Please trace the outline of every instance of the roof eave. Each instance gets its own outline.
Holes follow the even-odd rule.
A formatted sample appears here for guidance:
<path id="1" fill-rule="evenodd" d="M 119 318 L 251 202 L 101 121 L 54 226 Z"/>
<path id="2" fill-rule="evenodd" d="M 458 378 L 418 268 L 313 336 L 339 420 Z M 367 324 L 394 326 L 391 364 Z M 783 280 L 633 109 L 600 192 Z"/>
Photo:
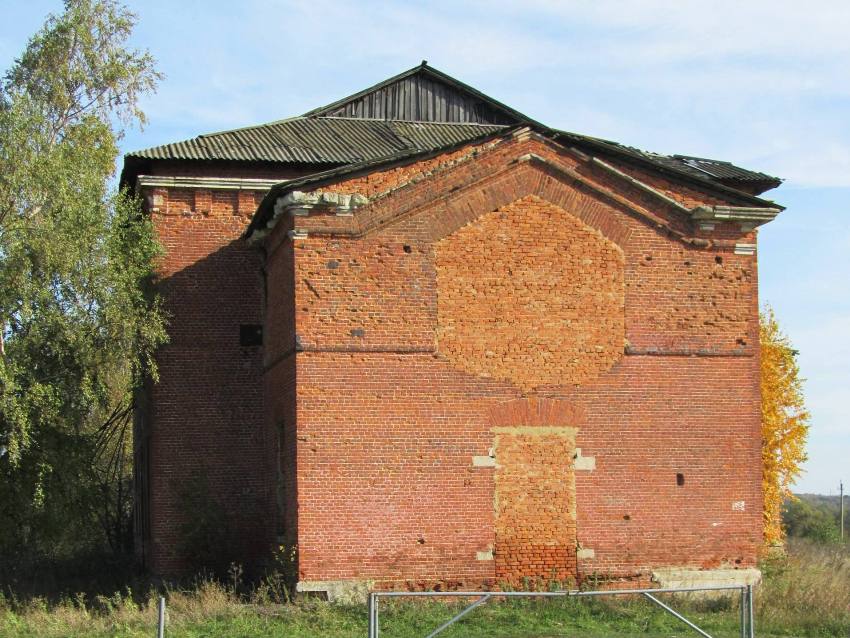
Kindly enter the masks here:
<path id="1" fill-rule="evenodd" d="M 750 193 L 726 185 L 715 179 L 698 177 L 692 174 L 666 166 L 634 153 L 629 152 L 615 144 L 599 139 L 555 129 L 548 129 L 556 138 L 563 137 L 575 143 L 587 145 L 605 153 L 615 155 L 628 163 L 633 163 L 653 170 L 680 181 L 684 181 L 708 191 L 737 198 L 758 207 L 777 208 L 781 211 L 784 207 L 770 200 L 761 198 Z M 780 178 L 774 178 L 777 182 L 777 186 L 782 183 Z"/>

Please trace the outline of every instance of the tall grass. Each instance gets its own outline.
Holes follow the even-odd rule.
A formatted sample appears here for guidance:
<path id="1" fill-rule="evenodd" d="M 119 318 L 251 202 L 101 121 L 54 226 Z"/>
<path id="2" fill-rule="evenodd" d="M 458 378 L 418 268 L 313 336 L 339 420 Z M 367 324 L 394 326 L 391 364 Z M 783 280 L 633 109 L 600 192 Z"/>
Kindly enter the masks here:
<path id="1" fill-rule="evenodd" d="M 759 588 L 756 599 L 756 611 L 763 627 L 769 630 L 778 632 L 785 628 L 791 628 L 802 635 L 847 637 L 850 633 L 850 546 L 838 544 L 820 544 L 802 539 L 794 539 L 789 543 L 787 555 L 767 560 L 761 566 L 764 578 L 763 586 Z"/>
<path id="2" fill-rule="evenodd" d="M 271 577 L 248 591 L 235 576 L 227 585 L 206 578 L 187 588 L 141 594 L 127 590 L 112 595 L 90 598 L 80 595 L 52 602 L 39 598 L 23 600 L 0 596 L 0 635 L 4 638 L 55 638 L 72 636 L 84 638 L 151 637 L 155 635 L 158 595 L 164 592 L 168 601 L 168 638 L 199 638 L 203 636 L 254 638 L 352 638 L 366 635 L 366 611 L 364 606 L 336 606 L 310 599 L 291 602 L 280 580 Z M 850 551 L 845 547 L 794 542 L 786 556 L 766 561 L 762 566 L 765 578 L 756 595 L 756 627 L 758 636 L 850 636 Z M 643 599 L 633 598 L 614 600 L 563 599 L 542 601 L 520 600 L 490 603 L 477 609 L 465 621 L 446 632 L 446 638 L 496 636 L 522 638 L 565 636 L 640 636 L 644 638 L 697 635 Z M 462 603 L 399 601 L 382 603 L 382 633 L 386 638 L 424 636 L 457 611 Z M 697 601 L 679 598 L 674 605 L 716 637 L 738 636 L 737 599 Z"/>

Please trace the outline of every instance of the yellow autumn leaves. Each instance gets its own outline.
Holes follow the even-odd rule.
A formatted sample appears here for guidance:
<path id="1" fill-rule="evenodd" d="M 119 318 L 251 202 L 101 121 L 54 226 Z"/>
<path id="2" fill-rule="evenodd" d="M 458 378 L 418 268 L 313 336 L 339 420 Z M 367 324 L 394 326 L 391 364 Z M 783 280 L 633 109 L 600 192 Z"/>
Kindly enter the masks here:
<path id="1" fill-rule="evenodd" d="M 801 471 L 801 465 L 806 459 L 805 445 L 809 427 L 809 413 L 806 409 L 799 370 L 795 357 L 796 353 L 785 334 L 781 331 L 772 309 L 768 307 L 760 314 L 762 430 L 763 489 L 764 493 L 764 539 L 766 547 L 781 544 L 784 534 L 781 523 L 781 513 L 783 501 L 790 492 L 790 486 Z"/>

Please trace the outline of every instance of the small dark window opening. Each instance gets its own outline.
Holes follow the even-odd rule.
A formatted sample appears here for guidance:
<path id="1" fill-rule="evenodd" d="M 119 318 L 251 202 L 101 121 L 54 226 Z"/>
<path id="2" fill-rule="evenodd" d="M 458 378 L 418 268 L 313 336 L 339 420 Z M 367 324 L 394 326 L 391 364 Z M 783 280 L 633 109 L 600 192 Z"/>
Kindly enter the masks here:
<path id="1" fill-rule="evenodd" d="M 240 325 L 240 346 L 245 347 L 252 347 L 261 346 L 263 343 L 263 327 L 260 325 L 248 324 Z"/>
<path id="2" fill-rule="evenodd" d="M 676 482 L 678 486 L 682 486 L 686 483 L 685 482 L 684 474 L 680 473 L 676 473 Z"/>

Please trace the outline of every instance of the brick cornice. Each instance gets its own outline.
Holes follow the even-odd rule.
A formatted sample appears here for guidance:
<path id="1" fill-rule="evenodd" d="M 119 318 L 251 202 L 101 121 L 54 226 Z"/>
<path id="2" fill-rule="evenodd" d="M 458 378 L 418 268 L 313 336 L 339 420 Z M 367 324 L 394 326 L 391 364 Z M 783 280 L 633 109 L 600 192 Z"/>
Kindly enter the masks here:
<path id="1" fill-rule="evenodd" d="M 359 207 L 354 214 L 341 215 L 331 208 L 303 210 L 291 216 L 292 228 L 290 239 L 318 236 L 360 237 L 412 215 L 442 207 L 446 209 L 442 217 L 446 230 L 434 227 L 434 240 L 472 220 L 478 214 L 499 208 L 524 195 L 536 195 L 575 214 L 621 246 L 630 233 L 609 214 L 612 207 L 692 247 L 734 249 L 734 241 L 693 236 L 688 230 L 696 220 L 701 223 L 708 218 L 746 223 L 742 231 L 751 231 L 756 216 L 761 224 L 776 215 L 778 209 L 751 209 L 727 206 L 701 206 L 690 209 L 648 185 L 578 151 L 557 146 L 550 141 L 531 136 L 502 142 L 475 153 L 476 162 L 456 162 L 377 197 Z M 567 191 L 578 192 L 589 200 L 578 202 Z M 600 179 L 597 173 L 607 175 L 609 180 Z M 615 188 L 618 182 L 623 184 L 625 190 Z"/>
<path id="2" fill-rule="evenodd" d="M 275 216 L 269 223 L 269 229 L 283 216 L 303 218 L 294 221 L 295 238 L 310 235 L 359 237 L 417 212 L 441 205 L 451 206 L 451 202 L 464 193 L 484 188 L 517 165 L 526 163 L 553 174 L 567 186 L 588 191 L 595 198 L 641 219 L 647 224 L 692 246 L 704 248 L 714 245 L 731 249 L 733 244 L 691 234 L 696 226 L 705 231 L 713 230 L 715 222 L 736 222 L 743 234 L 774 218 L 782 209 L 723 205 L 701 205 L 689 207 L 637 178 L 600 159 L 573 148 L 564 147 L 532 131 L 470 150 L 468 155 L 445 164 L 370 199 L 361 198 L 356 213 L 353 206 L 344 205 L 338 210 L 332 204 L 308 207 L 281 205 L 287 195 L 279 198 Z M 257 230 L 252 238 L 259 241 L 269 230 Z M 516 195 L 536 194 L 546 199 L 544 194 L 526 189 Z M 326 194 L 317 190 L 312 196 L 321 202 Z M 353 194 L 339 196 L 347 201 L 359 196 Z"/>
<path id="3" fill-rule="evenodd" d="M 442 172 L 395 190 L 357 209 L 353 216 L 342 217 L 332 213 L 321 213 L 294 217 L 292 221 L 296 230 L 302 231 L 300 236 L 338 236 L 357 238 L 413 215 L 426 212 L 438 207 L 445 209 L 440 216 L 441 223 L 432 228 L 433 239 L 439 239 L 473 219 L 479 214 L 501 207 L 525 195 L 536 195 L 561 207 L 570 199 L 568 191 L 594 195 L 596 200 L 607 199 L 606 204 L 646 219 L 648 213 L 623 198 L 614 196 L 582 176 L 563 167 L 559 173 L 554 162 L 544 166 L 538 162 L 530 161 L 529 142 L 521 140 L 512 144 L 514 152 L 501 154 L 496 165 L 483 168 L 476 163 L 457 164 Z M 620 245 L 628 239 L 629 230 L 616 221 L 598 200 L 599 210 L 585 200 L 566 209 Z M 433 188 L 435 179 L 444 179 L 443 188 Z M 652 215 L 652 222 L 659 227 L 662 221 Z M 485 153 L 478 155 L 483 161 Z M 486 152 L 494 153 L 495 148 Z"/>

